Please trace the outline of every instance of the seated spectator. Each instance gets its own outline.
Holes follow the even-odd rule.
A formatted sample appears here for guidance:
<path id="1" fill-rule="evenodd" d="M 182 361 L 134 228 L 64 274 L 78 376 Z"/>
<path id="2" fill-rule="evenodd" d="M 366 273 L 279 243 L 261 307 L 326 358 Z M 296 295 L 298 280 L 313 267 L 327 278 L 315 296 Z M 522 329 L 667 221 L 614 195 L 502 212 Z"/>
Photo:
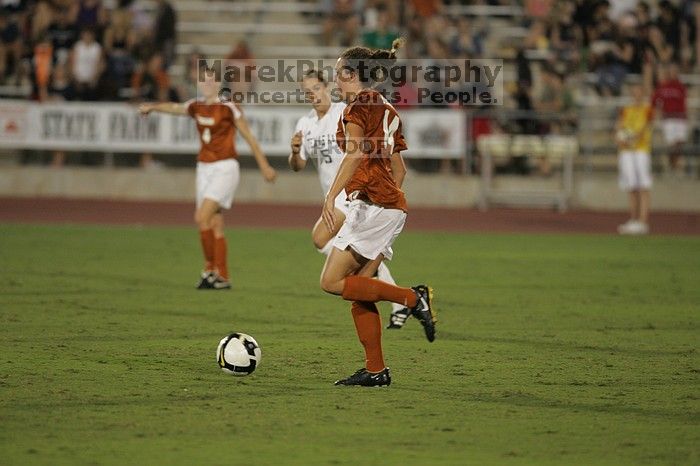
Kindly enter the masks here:
<path id="1" fill-rule="evenodd" d="M 557 3 L 557 10 L 554 13 L 553 23 L 549 32 L 550 46 L 557 60 L 566 64 L 567 70 L 572 70 L 576 69 L 580 61 L 580 50 L 583 45 L 583 33 L 581 27 L 574 20 L 575 5 L 573 1 L 564 1 Z"/>
<path id="2" fill-rule="evenodd" d="M 22 54 L 22 41 L 20 28 L 15 16 L 4 11 L 0 13 L 0 83 L 4 82 L 9 76 L 13 76 L 15 81 L 19 81 L 20 76 L 19 71 L 19 64 Z"/>
<path id="3" fill-rule="evenodd" d="M 469 18 L 462 16 L 457 21 L 457 30 L 449 45 L 450 53 L 455 57 L 472 57 L 472 58 L 481 56 L 483 52 L 483 39 L 481 35 L 472 31 Z"/>
<path id="4" fill-rule="evenodd" d="M 136 39 L 131 27 L 131 12 L 124 8 L 114 10 L 111 15 L 110 23 L 105 32 L 104 39 L 104 45 L 108 63 L 108 68 L 116 83 L 119 88 L 126 87 L 133 72 L 135 64 L 132 52 Z"/>
<path id="5" fill-rule="evenodd" d="M 629 40 L 616 42 L 600 59 L 596 67 L 597 75 L 597 90 L 603 96 L 619 96 L 626 77 L 631 68 L 634 58 L 634 46 Z"/>
<path id="6" fill-rule="evenodd" d="M 651 25 L 648 32 L 649 42 L 653 50 L 653 53 L 659 63 L 667 63 L 671 61 L 674 53 L 672 48 L 665 40 L 662 32 L 657 25 Z"/>
<path id="7" fill-rule="evenodd" d="M 37 42 L 44 39 L 44 34 L 53 20 L 53 9 L 51 5 L 48 1 L 40 1 L 37 2 L 31 15 L 31 37 L 32 41 Z"/>
<path id="8" fill-rule="evenodd" d="M 73 24 L 70 23 L 68 10 L 64 9 L 59 9 L 54 12 L 53 19 L 47 30 L 47 35 L 52 44 L 54 62 L 59 63 L 67 63 L 71 51 L 78 39 L 78 31 Z"/>
<path id="9" fill-rule="evenodd" d="M 135 61 L 141 61 L 146 59 L 155 52 L 151 42 L 153 41 L 154 19 L 153 13 L 145 0 L 133 0 L 123 4 L 123 8 L 129 12 L 130 18 L 130 31 L 133 35 L 136 46 L 133 51 Z"/>
<path id="10" fill-rule="evenodd" d="M 168 76 L 163 67 L 163 57 L 159 54 L 154 54 L 148 61 L 145 67 L 134 74 L 132 78 L 132 99 L 136 101 L 145 102 L 162 102 L 172 100 L 180 100 L 178 99 L 169 99 L 170 85 Z"/>
<path id="11" fill-rule="evenodd" d="M 80 30 L 88 28 L 94 31 L 96 37 L 100 36 L 107 22 L 106 12 L 102 4 L 101 0 L 80 0 L 73 4 L 71 12 L 72 23 Z"/>
<path id="12" fill-rule="evenodd" d="M 421 18 L 428 19 L 436 15 L 441 14 L 444 8 L 442 0 L 411 0 L 410 3 L 412 9 L 415 14 Z"/>
<path id="13" fill-rule="evenodd" d="M 535 104 L 536 110 L 557 115 L 557 117 L 565 117 L 567 113 L 573 109 L 573 97 L 565 84 L 564 77 L 555 70 L 550 67 L 545 67 L 542 71 L 541 76 L 542 80 L 541 89 Z M 550 124 L 556 124 L 562 120 L 558 118 L 554 120 L 550 120 Z M 547 128 L 544 132 L 551 132 L 551 128 Z"/>
<path id="14" fill-rule="evenodd" d="M 672 60 L 676 62 L 680 62 L 681 40 L 681 19 L 678 10 L 667 0 L 661 0 L 658 4 L 658 10 L 659 14 L 657 19 L 656 24 L 663 36 L 665 42 L 670 48 L 672 52 Z"/>
<path id="15" fill-rule="evenodd" d="M 555 0 L 524 0 L 524 12 L 527 19 L 535 21 L 542 20 L 542 21 L 546 20 L 549 16 L 553 6 Z"/>
<path id="16" fill-rule="evenodd" d="M 612 42 L 615 38 L 614 29 L 614 24 L 610 18 L 609 14 L 610 8 L 610 3 L 606 0 L 597 1 L 593 0 L 588 4 L 591 12 L 587 15 L 581 11 L 581 5 L 576 15 L 583 18 L 585 26 L 586 43 L 593 47 L 596 41 Z M 583 1 L 584 6 L 587 2 Z"/>
<path id="17" fill-rule="evenodd" d="M 362 42 L 365 46 L 376 49 L 390 49 L 393 41 L 398 37 L 397 31 L 390 25 L 388 12 L 383 5 L 375 9 L 377 10 L 376 27 L 363 33 Z"/>
<path id="18" fill-rule="evenodd" d="M 176 25 L 177 17 L 174 9 L 168 0 L 157 0 L 157 8 L 154 27 L 155 33 L 153 37 L 153 44 L 156 51 L 163 57 L 164 63 L 164 69 L 166 69 L 174 62 L 176 47 Z"/>
<path id="19" fill-rule="evenodd" d="M 619 23 L 621 19 L 630 14 L 634 15 L 638 2 L 638 0 L 610 0 L 610 8 L 608 16 L 613 22 Z"/>
<path id="20" fill-rule="evenodd" d="M 361 2 L 356 0 L 325 0 L 325 18 L 323 28 L 323 37 L 324 43 L 328 46 L 332 44 L 337 33 L 341 31 L 340 45 L 346 48 L 355 42 L 360 26 L 360 16 Z"/>
<path id="21" fill-rule="evenodd" d="M 668 161 L 670 170 L 679 175 L 682 171 L 681 157 L 683 145 L 687 142 L 688 136 L 687 111 L 686 107 L 687 91 L 685 87 L 678 78 L 678 66 L 674 64 L 669 64 L 659 70 L 659 82 L 654 91 L 651 98 L 652 107 L 658 107 L 661 112 L 662 125 L 665 142 L 668 149 Z"/>
<path id="22" fill-rule="evenodd" d="M 532 24 L 524 41 L 526 49 L 531 49 L 545 51 L 549 49 L 549 41 L 547 37 L 545 22 L 536 19 Z"/>
<path id="23" fill-rule="evenodd" d="M 101 69 L 102 55 L 102 47 L 96 42 L 94 30 L 87 28 L 81 32 L 80 40 L 74 45 L 71 58 L 72 62 L 71 68 L 76 94 L 79 100 L 97 100 L 96 90 Z"/>
<path id="24" fill-rule="evenodd" d="M 639 1 L 635 9 L 634 13 L 637 19 L 639 25 L 642 26 L 647 25 L 651 23 L 651 13 L 649 4 L 645 1 Z"/>

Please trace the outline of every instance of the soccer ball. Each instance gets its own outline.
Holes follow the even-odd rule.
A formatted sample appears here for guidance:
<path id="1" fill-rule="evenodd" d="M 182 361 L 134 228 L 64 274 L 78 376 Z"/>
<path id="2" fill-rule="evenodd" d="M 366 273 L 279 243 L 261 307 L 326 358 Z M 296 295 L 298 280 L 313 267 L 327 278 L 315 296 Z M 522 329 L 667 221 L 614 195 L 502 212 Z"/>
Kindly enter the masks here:
<path id="1" fill-rule="evenodd" d="M 240 333 L 231 333 L 222 339 L 219 344 L 217 350 L 217 361 L 221 369 L 227 373 L 236 376 L 246 376 L 254 372 L 261 359 L 261 350 L 258 344 L 254 338 L 246 334 Z"/>

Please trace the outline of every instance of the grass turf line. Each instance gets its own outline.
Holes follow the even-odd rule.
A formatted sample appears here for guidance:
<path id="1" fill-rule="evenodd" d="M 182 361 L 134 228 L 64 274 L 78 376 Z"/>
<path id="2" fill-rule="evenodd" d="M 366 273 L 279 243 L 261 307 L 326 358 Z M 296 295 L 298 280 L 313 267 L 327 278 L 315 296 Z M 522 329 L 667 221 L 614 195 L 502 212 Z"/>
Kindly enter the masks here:
<path id="1" fill-rule="evenodd" d="M 699 376 L 698 329 L 700 242 L 698 238 L 526 235 L 402 234 L 390 269 L 400 284 L 412 285 L 424 280 L 435 286 L 440 319 L 436 343 L 427 343 L 417 322 L 410 320 L 402 331 L 384 331 L 385 355 L 394 379 L 390 389 L 335 388 L 331 382 L 361 367 L 363 357 L 349 313 L 349 304 L 320 292 L 317 281 L 323 258 L 313 250 L 307 231 L 234 230 L 228 232 L 233 292 L 199 292 L 194 289 L 201 261 L 195 229 L 2 225 L 0 229 L 0 453 L 2 464 L 229 464 L 243 461 L 253 464 L 373 464 L 699 464 L 698 395 Z M 264 356 L 257 373 L 241 380 L 218 370 L 214 353 L 219 339 L 232 330 L 251 334 L 260 342 Z M 386 322 L 389 306 L 380 305 Z"/>

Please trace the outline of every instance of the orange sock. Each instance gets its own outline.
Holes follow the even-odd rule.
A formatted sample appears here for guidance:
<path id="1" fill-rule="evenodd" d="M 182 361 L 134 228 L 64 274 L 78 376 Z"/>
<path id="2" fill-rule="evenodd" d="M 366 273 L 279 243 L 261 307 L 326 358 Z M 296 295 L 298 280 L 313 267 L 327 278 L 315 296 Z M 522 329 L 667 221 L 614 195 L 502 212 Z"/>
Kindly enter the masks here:
<path id="1" fill-rule="evenodd" d="M 215 238 L 214 247 L 214 261 L 216 269 L 219 275 L 224 279 L 228 280 L 227 256 L 227 245 L 225 237 Z"/>
<path id="2" fill-rule="evenodd" d="M 345 278 L 344 287 L 342 296 L 345 300 L 374 302 L 383 301 L 388 301 L 400 304 L 409 307 L 414 307 L 418 301 L 415 293 L 412 289 L 399 287 L 374 278 L 364 277 L 354 275 Z"/>
<path id="3" fill-rule="evenodd" d="M 200 230 L 200 238 L 203 252 L 205 260 L 205 271 L 210 271 L 214 269 L 214 246 L 215 240 L 212 228 L 207 230 Z"/>
<path id="4" fill-rule="evenodd" d="M 351 310 L 357 333 L 360 341 L 364 348 L 366 357 L 366 369 L 370 372 L 376 373 L 381 371 L 386 367 L 384 362 L 381 344 L 381 320 L 375 303 L 353 301 Z"/>

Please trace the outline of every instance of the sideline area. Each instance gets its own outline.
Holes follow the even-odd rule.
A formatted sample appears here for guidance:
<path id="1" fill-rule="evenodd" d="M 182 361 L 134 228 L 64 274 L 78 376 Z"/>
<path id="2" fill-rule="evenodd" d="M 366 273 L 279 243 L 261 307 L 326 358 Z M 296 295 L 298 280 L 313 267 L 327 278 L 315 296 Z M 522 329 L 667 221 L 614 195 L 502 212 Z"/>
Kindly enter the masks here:
<path id="1" fill-rule="evenodd" d="M 495 209 L 483 212 L 474 209 L 454 208 L 410 208 L 406 229 L 421 231 L 554 233 L 580 233 L 615 234 L 617 225 L 626 219 L 625 212 L 598 212 L 579 210 L 561 213 L 545 209 Z M 118 225 L 192 225 L 193 205 L 189 202 L 145 202 L 98 200 L 76 200 L 52 198 L 19 198 L 5 197 L 0 199 L 0 223 L 80 223 Z M 320 213 L 320 206 L 309 205 L 253 203 L 235 203 L 227 216 L 227 226 L 232 227 L 294 228 L 311 228 Z M 693 213 L 653 212 L 651 219 L 651 233 L 667 235 L 700 235 L 700 214 Z"/>

